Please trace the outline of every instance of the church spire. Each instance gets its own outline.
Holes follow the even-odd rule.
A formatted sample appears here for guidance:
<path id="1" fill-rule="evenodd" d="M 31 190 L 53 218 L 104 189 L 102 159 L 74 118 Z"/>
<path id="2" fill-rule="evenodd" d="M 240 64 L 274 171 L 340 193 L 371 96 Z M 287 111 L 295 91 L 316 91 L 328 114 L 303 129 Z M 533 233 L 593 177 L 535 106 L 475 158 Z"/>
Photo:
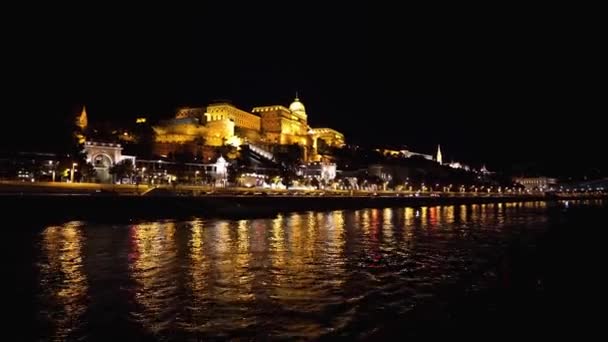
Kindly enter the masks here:
<path id="1" fill-rule="evenodd" d="M 88 125 L 88 119 L 85 106 L 83 106 L 80 114 L 76 119 L 76 126 L 77 126 L 82 130 L 86 129 L 86 128 Z"/>
<path id="2" fill-rule="evenodd" d="M 299 101 L 298 91 L 296 91 L 295 94 L 295 100 L 293 101 Z"/>
<path id="3" fill-rule="evenodd" d="M 440 145 L 438 144 L 436 156 L 436 160 L 440 165 L 443 164 L 442 161 L 442 155 L 440 147 Z"/>

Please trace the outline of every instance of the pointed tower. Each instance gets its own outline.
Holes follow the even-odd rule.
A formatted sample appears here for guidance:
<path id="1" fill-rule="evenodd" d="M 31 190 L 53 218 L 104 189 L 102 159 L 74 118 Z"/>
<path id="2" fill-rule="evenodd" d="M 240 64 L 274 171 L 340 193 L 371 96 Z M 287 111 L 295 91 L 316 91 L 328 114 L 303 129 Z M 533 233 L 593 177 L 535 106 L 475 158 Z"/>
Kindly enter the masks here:
<path id="1" fill-rule="evenodd" d="M 78 127 L 83 131 L 87 128 L 88 124 L 88 120 L 85 106 L 83 106 L 81 113 L 76 119 L 75 125 Z"/>
<path id="2" fill-rule="evenodd" d="M 436 156 L 436 160 L 440 165 L 443 164 L 442 161 L 442 155 L 440 147 L 440 145 L 438 145 Z"/>

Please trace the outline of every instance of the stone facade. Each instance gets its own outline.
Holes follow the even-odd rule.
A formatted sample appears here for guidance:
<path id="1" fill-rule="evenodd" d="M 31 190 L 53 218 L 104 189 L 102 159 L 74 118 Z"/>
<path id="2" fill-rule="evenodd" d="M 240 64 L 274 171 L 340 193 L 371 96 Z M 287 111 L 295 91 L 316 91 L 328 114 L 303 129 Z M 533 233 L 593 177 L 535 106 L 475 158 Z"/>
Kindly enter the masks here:
<path id="1" fill-rule="evenodd" d="M 206 131 L 204 135 L 205 143 L 206 145 L 215 146 L 223 146 L 228 140 L 234 136 L 235 126 L 235 122 L 227 118 L 223 118 L 223 119 L 207 122 L 206 126 Z"/>
<path id="2" fill-rule="evenodd" d="M 255 107 L 251 112 L 259 113 L 261 120 L 261 131 L 267 143 L 280 145 L 297 144 L 304 146 L 308 146 L 308 128 L 306 116 L 296 115 L 286 108 L 282 106 L 273 106 Z"/>
<path id="3" fill-rule="evenodd" d="M 304 106 L 297 97 L 288 108 L 281 105 L 263 106 L 253 108 L 251 113 L 240 109 L 228 103 L 215 103 L 204 108 L 182 108 L 177 111 L 174 119 L 165 121 L 154 127 L 156 138 L 157 150 L 162 150 L 164 155 L 168 155 L 172 145 L 174 150 L 182 150 L 187 146 L 203 143 L 210 146 L 233 145 L 243 143 L 251 143 L 260 145 L 270 149 L 274 146 L 298 144 L 303 148 L 304 154 L 303 159 L 307 161 L 319 160 L 317 153 L 317 145 L 318 139 L 323 139 L 328 146 L 339 147 L 344 145 L 344 135 L 330 128 L 323 128 L 311 129 L 308 124 L 306 111 Z"/>
<path id="4" fill-rule="evenodd" d="M 96 176 L 100 182 L 111 182 L 111 176 L 109 171 L 112 166 L 125 160 L 131 160 L 132 164 L 135 165 L 135 156 L 122 155 L 122 147 L 120 144 L 102 143 L 87 141 L 84 145 L 84 151 L 87 156 L 87 161 L 93 165 L 96 172 Z"/>
<path id="5" fill-rule="evenodd" d="M 241 127 L 259 131 L 261 126 L 260 121 L 260 117 L 258 116 L 239 109 L 230 104 L 224 103 L 218 103 L 209 105 L 205 114 L 205 121 L 210 122 L 218 120 L 228 119 L 233 121 L 236 127 Z"/>

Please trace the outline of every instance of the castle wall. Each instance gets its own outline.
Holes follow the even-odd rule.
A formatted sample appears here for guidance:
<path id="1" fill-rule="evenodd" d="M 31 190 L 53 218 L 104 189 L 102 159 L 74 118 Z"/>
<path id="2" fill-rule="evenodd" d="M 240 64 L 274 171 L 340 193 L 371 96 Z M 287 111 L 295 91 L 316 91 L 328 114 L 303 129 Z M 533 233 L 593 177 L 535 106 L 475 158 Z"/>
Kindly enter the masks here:
<path id="1" fill-rule="evenodd" d="M 261 128 L 263 133 L 281 133 L 282 129 L 281 130 L 282 125 L 281 122 L 282 116 L 280 111 L 276 110 L 276 111 L 261 112 Z"/>
<path id="2" fill-rule="evenodd" d="M 207 107 L 207 111 L 205 114 L 207 123 L 219 120 L 228 119 L 232 120 L 236 127 L 241 127 L 260 131 L 261 127 L 260 117 L 258 116 L 239 109 L 229 104 L 212 104 Z"/>
<path id="3" fill-rule="evenodd" d="M 191 118 L 195 118 L 199 120 L 203 120 L 205 111 L 206 110 L 202 107 L 185 107 L 177 110 L 177 112 L 175 116 L 176 119 Z"/>
<path id="4" fill-rule="evenodd" d="M 204 137 L 206 145 L 215 146 L 220 146 L 224 145 L 225 141 L 229 139 L 234 136 L 235 127 L 235 123 L 229 119 L 225 118 L 220 120 L 212 121 L 208 122 L 206 125 L 207 130 Z"/>
<path id="5" fill-rule="evenodd" d="M 215 147 L 202 145 L 198 143 L 194 142 L 178 143 L 170 143 L 156 142 L 153 146 L 153 154 L 159 156 L 164 157 L 168 157 L 178 155 L 188 155 L 192 156 L 197 159 L 203 161 L 207 161 L 215 158 L 216 154 Z"/>

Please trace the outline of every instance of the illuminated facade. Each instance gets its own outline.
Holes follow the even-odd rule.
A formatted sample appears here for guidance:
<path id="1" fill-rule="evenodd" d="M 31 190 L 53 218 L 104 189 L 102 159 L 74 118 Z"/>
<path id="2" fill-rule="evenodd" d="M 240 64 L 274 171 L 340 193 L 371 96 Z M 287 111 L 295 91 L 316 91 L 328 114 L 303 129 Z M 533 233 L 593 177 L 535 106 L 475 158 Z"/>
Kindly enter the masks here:
<path id="1" fill-rule="evenodd" d="M 429 154 L 426 154 L 414 152 L 407 149 L 401 149 L 399 150 L 383 148 L 381 149 L 376 149 L 374 150 L 385 156 L 400 157 L 407 158 L 418 157 L 423 158 L 427 160 L 433 160 L 433 156 Z"/>
<path id="2" fill-rule="evenodd" d="M 513 181 L 522 185 L 527 189 L 532 190 L 547 190 L 553 187 L 557 184 L 557 179 L 553 178 L 543 177 L 519 177 L 513 179 Z"/>
<path id="3" fill-rule="evenodd" d="M 133 166 L 135 163 L 135 156 L 122 155 L 122 148 L 120 144 L 104 143 L 86 141 L 84 145 L 84 151 L 87 157 L 87 162 L 92 164 L 96 172 L 95 173 L 99 181 L 104 182 L 108 182 L 111 180 L 111 176 L 109 172 L 112 166 L 125 160 L 130 160 Z"/>
<path id="4" fill-rule="evenodd" d="M 204 108 L 200 107 L 185 107 L 178 109 L 178 110 L 175 116 L 176 119 L 191 118 L 195 118 L 199 120 L 199 121 L 203 119 L 205 113 Z"/>
<path id="5" fill-rule="evenodd" d="M 298 172 L 299 175 L 312 178 L 316 178 L 327 181 L 330 181 L 336 178 L 337 170 L 335 163 L 327 163 L 316 162 L 301 166 Z"/>
<path id="6" fill-rule="evenodd" d="M 271 150 L 278 145 L 289 145 L 296 144 L 304 148 L 304 161 L 317 161 L 321 159 L 317 152 L 318 139 L 322 139 L 328 147 L 342 147 L 345 142 L 344 134 L 330 128 L 312 128 L 308 125 L 306 109 L 297 96 L 288 108 L 281 105 L 262 106 L 253 108 L 251 113 L 240 109 L 228 103 L 216 103 L 203 108 L 180 108 L 173 119 L 165 121 L 154 127 L 156 144 L 163 147 L 164 152 L 170 151 L 172 145 L 176 151 L 182 150 L 188 146 L 195 144 L 210 146 L 237 145 L 245 143 L 252 143 Z"/>
<path id="7" fill-rule="evenodd" d="M 305 113 L 303 110 L 297 115 L 289 109 L 279 105 L 273 106 L 254 107 L 252 112 L 260 114 L 261 120 L 261 131 L 266 142 L 270 144 L 288 145 L 289 144 L 298 144 L 304 146 L 308 146 L 308 127 Z"/>
<path id="8" fill-rule="evenodd" d="M 206 123 L 215 121 L 228 119 L 234 122 L 235 127 L 240 127 L 259 131 L 261 126 L 260 121 L 260 117 L 258 116 L 239 109 L 232 105 L 227 103 L 216 103 L 208 106 L 204 115 Z"/>

